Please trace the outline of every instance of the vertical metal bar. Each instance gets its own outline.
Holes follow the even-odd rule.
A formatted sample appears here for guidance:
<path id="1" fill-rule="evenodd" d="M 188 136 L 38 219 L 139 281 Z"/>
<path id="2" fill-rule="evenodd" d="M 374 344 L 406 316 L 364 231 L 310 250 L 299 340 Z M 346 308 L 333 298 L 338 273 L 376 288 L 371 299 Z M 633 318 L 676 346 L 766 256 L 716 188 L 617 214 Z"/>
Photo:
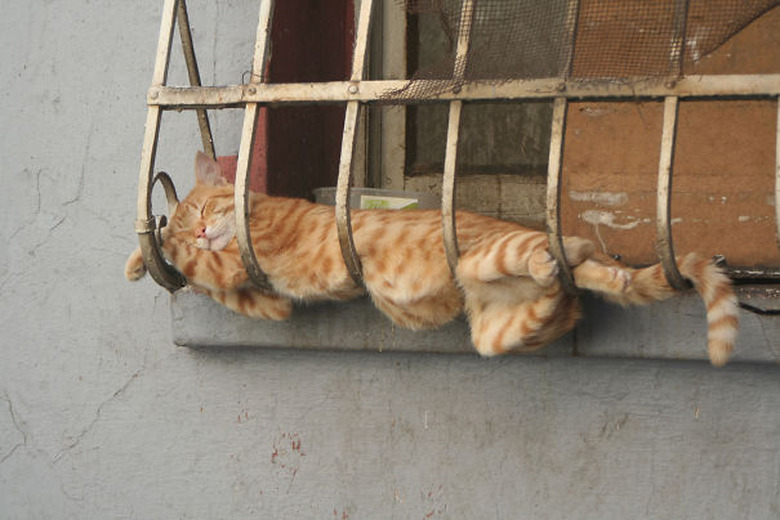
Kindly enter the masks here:
<path id="1" fill-rule="evenodd" d="M 336 195 L 336 204 L 335 211 L 338 236 L 343 258 L 350 275 L 357 283 L 362 283 L 362 266 L 355 248 L 351 224 L 351 216 L 349 208 L 349 201 L 350 185 L 352 178 L 352 168 L 359 116 L 361 107 L 359 101 L 348 101 L 346 107 Z M 366 61 L 373 0 L 361 0 L 356 39 L 352 66 L 350 92 L 355 93 L 359 92 L 359 83 L 363 79 Z"/>
<path id="2" fill-rule="evenodd" d="M 685 290 L 691 286 L 680 273 L 676 262 L 671 225 L 671 206 L 673 167 L 679 106 L 679 98 L 675 96 L 666 96 L 664 103 L 664 109 L 661 148 L 660 154 L 657 187 L 656 220 L 656 250 L 662 265 L 666 279 L 671 286 L 678 290 Z M 673 37 L 670 47 L 670 69 L 674 71 L 678 77 L 682 74 L 688 0 L 675 0 L 673 22 Z"/>
<path id="3" fill-rule="evenodd" d="M 555 258 L 559 268 L 559 279 L 562 287 L 567 294 L 575 295 L 577 291 L 570 265 L 566 256 L 563 241 L 561 218 L 562 173 L 564 147 L 568 101 L 565 97 L 554 98 L 548 166 L 546 201 L 546 223 L 548 239 L 548 248 L 551 255 Z M 566 34 L 567 47 L 559 71 L 559 76 L 563 79 L 569 78 L 573 66 L 579 10 L 579 0 L 569 0 L 564 27 Z"/>
<path id="4" fill-rule="evenodd" d="M 257 103 L 247 103 L 245 107 L 241 142 L 237 161 L 235 185 L 234 203 L 236 216 L 236 235 L 243 264 L 250 278 L 259 287 L 269 289 L 272 288 L 267 277 L 258 264 L 251 239 L 251 235 L 249 223 L 250 215 L 248 181 L 259 108 Z M 255 44 L 252 73 L 248 90 L 253 89 L 252 84 L 261 83 L 265 78 L 266 63 L 269 55 L 270 35 L 273 7 L 273 0 L 261 0 L 258 26 Z"/>
<path id="5" fill-rule="evenodd" d="M 190 24 L 185 0 L 179 0 L 179 4 L 177 12 L 178 23 L 184 56 L 187 67 L 190 84 L 197 87 L 201 86 L 201 80 L 197 60 L 195 55 Z M 216 159 L 213 138 L 206 109 L 198 109 L 196 110 L 202 141 L 203 149 L 212 159 Z"/>
<path id="6" fill-rule="evenodd" d="M 165 84 L 167 78 L 172 40 L 172 35 L 174 28 L 174 17 L 178 4 L 178 0 L 166 0 L 164 4 L 155 63 L 152 81 L 152 86 L 161 86 Z"/>
<path id="7" fill-rule="evenodd" d="M 775 205 L 777 236 L 777 245 L 780 250 L 780 97 L 778 97 L 777 104 L 777 108 L 778 112 L 777 116 L 776 139 L 776 162 L 775 185 Z"/>
<path id="8" fill-rule="evenodd" d="M 559 76 L 563 78 L 568 78 L 571 74 L 574 58 L 574 52 L 576 44 L 576 39 L 580 1 L 578 0 L 568 0 L 566 16 L 564 23 L 565 39 L 565 45 L 563 58 L 560 63 Z"/>
<path id="9" fill-rule="evenodd" d="M 459 251 L 457 236 L 455 204 L 456 194 L 455 180 L 457 165 L 457 154 L 462 106 L 462 100 L 451 101 L 449 107 L 448 128 L 442 185 L 442 224 L 444 247 L 448 264 L 454 275 L 458 263 Z M 468 61 L 468 52 L 474 12 L 474 0 L 463 0 L 461 12 L 453 75 L 457 89 L 460 83 L 464 78 Z"/>
<path id="10" fill-rule="evenodd" d="M 681 290 L 687 289 L 689 285 L 679 271 L 676 263 L 671 226 L 671 211 L 672 177 L 679 98 L 675 96 L 665 98 L 662 136 L 658 175 L 657 192 L 656 227 L 657 234 L 656 249 L 662 264 L 665 276 L 670 285 L 676 289 Z"/>
<path id="11" fill-rule="evenodd" d="M 684 56 L 685 42 L 685 37 L 687 22 L 688 0 L 675 0 L 674 4 L 673 23 L 673 35 L 670 47 L 670 68 L 675 72 L 678 77 L 682 75 L 682 68 Z"/>
<path id="12" fill-rule="evenodd" d="M 449 114 L 442 189 L 442 219 L 444 247 L 447 261 L 452 273 L 455 274 L 459 256 L 459 248 L 457 239 L 456 214 L 454 209 L 456 196 L 455 180 L 459 132 L 462 107 L 462 101 L 454 101 L 449 104 Z"/>
<path id="13" fill-rule="evenodd" d="M 159 106 L 149 106 L 147 116 L 140 168 L 137 207 L 137 217 L 135 229 L 139 236 L 139 242 L 145 264 L 150 274 L 157 283 L 172 292 L 186 284 L 186 279 L 168 264 L 164 261 L 159 245 L 155 239 L 155 222 L 152 216 L 151 199 L 152 179 L 161 119 L 161 110 Z M 177 8 L 177 0 L 166 0 L 164 5 L 152 82 L 152 87 L 164 85 L 167 77 L 174 24 L 174 14 Z"/>
<path id="14" fill-rule="evenodd" d="M 550 148 L 549 152 L 546 200 L 546 216 L 549 251 L 556 260 L 559 267 L 559 276 L 563 289 L 570 294 L 576 294 L 576 288 L 571 269 L 565 254 L 561 226 L 560 208 L 563 155 L 567 112 L 568 104 L 566 98 L 560 97 L 554 99 Z"/>

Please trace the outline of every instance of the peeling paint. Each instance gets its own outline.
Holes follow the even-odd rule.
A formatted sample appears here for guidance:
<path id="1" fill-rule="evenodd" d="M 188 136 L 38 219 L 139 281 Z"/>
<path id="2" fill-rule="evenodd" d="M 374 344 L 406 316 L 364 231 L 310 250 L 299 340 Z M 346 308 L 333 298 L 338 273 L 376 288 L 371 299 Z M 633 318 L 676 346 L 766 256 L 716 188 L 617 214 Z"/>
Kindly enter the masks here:
<path id="1" fill-rule="evenodd" d="M 590 202 L 606 206 L 621 206 L 627 204 L 629 200 L 629 194 L 626 192 L 609 192 L 591 191 L 581 192 L 573 190 L 569 190 L 569 196 L 571 200 L 581 202 Z"/>
<path id="2" fill-rule="evenodd" d="M 616 214 L 612 212 L 592 210 L 587 210 L 581 214 L 581 218 L 586 222 L 595 226 L 604 225 L 613 229 L 627 230 L 634 229 L 642 223 L 642 220 L 637 219 L 623 224 L 616 222 Z M 634 219 L 634 217 L 626 217 L 629 219 Z"/>

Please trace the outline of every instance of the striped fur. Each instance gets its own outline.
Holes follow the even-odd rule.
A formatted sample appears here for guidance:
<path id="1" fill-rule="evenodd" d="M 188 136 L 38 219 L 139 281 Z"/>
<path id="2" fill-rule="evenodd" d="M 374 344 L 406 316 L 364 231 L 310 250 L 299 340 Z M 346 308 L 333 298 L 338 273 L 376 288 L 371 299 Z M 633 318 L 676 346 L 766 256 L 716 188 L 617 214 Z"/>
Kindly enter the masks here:
<path id="1" fill-rule="evenodd" d="M 233 311 L 255 318 L 282 320 L 290 316 L 291 301 L 346 300 L 368 292 L 375 305 L 399 326 L 414 329 L 436 328 L 466 311 L 474 345 L 483 356 L 541 348 L 573 328 L 580 316 L 579 301 L 561 290 L 556 263 L 549 253 L 546 234 L 514 224 L 467 212 L 456 213 L 461 258 L 454 278 L 446 263 L 441 235 L 439 211 L 352 211 L 355 245 L 363 264 L 365 289 L 353 282 L 342 259 L 338 241 L 333 208 L 298 199 L 287 199 L 255 194 L 251 195 L 251 234 L 259 264 L 267 274 L 276 292 L 264 292 L 252 286 L 242 265 L 235 236 L 233 187 L 225 182 L 216 163 L 201 153 L 196 159 L 196 187 L 185 197 L 163 232 L 165 257 L 196 287 Z M 643 269 L 631 269 L 596 251 L 592 241 L 568 236 L 563 243 L 578 286 L 624 305 L 641 305 L 671 297 L 675 292 L 668 284 L 659 265 Z M 690 254 L 679 259 L 680 272 L 690 279 L 706 304 L 709 327 L 709 355 L 713 365 L 724 365 L 732 349 L 738 326 L 736 301 L 728 279 L 713 263 Z M 128 279 L 140 279 L 145 271 L 138 249 L 129 257 L 125 272 Z"/>

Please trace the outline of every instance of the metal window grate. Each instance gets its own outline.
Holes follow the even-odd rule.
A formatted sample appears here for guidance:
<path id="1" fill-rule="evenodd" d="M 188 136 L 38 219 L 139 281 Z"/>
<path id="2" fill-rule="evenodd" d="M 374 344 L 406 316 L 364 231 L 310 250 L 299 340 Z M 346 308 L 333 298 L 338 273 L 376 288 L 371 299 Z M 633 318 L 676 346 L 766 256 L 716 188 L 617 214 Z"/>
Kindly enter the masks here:
<path id="1" fill-rule="evenodd" d="M 348 205 L 354 147 L 360 111 L 366 103 L 404 104 L 447 100 L 450 106 L 445 161 L 442 207 L 442 226 L 448 263 L 454 270 L 458 255 L 454 211 L 456 162 L 462 102 L 472 100 L 550 99 L 554 104 L 547 191 L 547 220 L 550 249 L 561 266 L 561 281 L 570 292 L 576 290 L 563 253 L 560 219 L 561 177 L 568 100 L 598 99 L 602 100 L 663 99 L 665 106 L 661 153 L 659 158 L 656 220 L 658 253 L 669 282 L 677 288 L 686 285 L 675 264 L 670 217 L 672 169 L 679 100 L 689 98 L 767 98 L 777 100 L 780 95 L 780 74 L 746 75 L 682 75 L 686 58 L 693 50 L 685 48 L 686 21 L 701 8 L 701 1 L 673 0 L 666 30 L 671 36 L 664 50 L 662 71 L 636 77 L 609 71 L 589 74 L 577 58 L 576 47 L 587 35 L 589 28 L 577 28 L 577 21 L 583 19 L 583 9 L 614 3 L 582 0 L 565 0 L 559 18 L 558 64 L 554 74 L 507 75 L 489 77 L 473 45 L 475 27 L 484 26 L 485 12 L 478 10 L 491 5 L 491 0 L 464 0 L 458 3 L 457 33 L 448 77 L 418 77 L 407 80 L 366 80 L 364 75 L 369 31 L 372 20 L 373 0 L 362 0 L 357 28 L 352 73 L 348 81 L 313 83 L 269 84 L 264 82 L 274 1 L 262 0 L 250 83 L 219 87 L 201 87 L 190 31 L 185 0 L 165 0 L 152 84 L 147 97 L 148 111 L 140 172 L 136 228 L 145 262 L 152 277 L 171 292 L 186 284 L 184 277 L 163 260 L 155 231 L 159 226 L 151 211 L 151 192 L 158 178 L 153 176 L 154 162 L 163 109 L 196 109 L 205 151 L 213 155 L 213 143 L 206 110 L 230 107 L 244 107 L 245 113 L 236 177 L 235 201 L 238 239 L 242 259 L 251 279 L 261 287 L 269 284 L 255 257 L 249 232 L 248 177 L 258 109 L 263 104 L 318 103 L 346 103 L 346 111 L 335 208 L 340 244 L 346 265 L 355 280 L 361 280 L 361 262 L 354 248 Z M 166 83 L 173 29 L 178 20 L 191 87 L 170 87 Z M 777 237 L 780 248 L 780 106 L 778 102 L 778 122 L 775 195 Z M 753 8 L 755 17 L 778 2 L 758 2 L 762 5 Z M 408 1 L 407 8 L 441 4 L 440 2 Z M 738 29 L 736 22 L 724 32 L 723 40 Z M 163 184 L 168 192 L 174 191 L 164 175 Z M 760 275 L 780 278 L 779 274 L 764 272 Z"/>

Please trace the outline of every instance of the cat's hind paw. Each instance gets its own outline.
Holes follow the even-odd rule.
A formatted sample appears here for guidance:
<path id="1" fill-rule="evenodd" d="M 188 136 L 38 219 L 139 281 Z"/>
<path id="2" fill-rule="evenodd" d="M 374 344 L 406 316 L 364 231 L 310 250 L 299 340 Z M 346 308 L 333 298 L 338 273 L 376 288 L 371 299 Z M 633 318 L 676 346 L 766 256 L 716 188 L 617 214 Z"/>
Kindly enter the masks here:
<path id="1" fill-rule="evenodd" d="M 548 287 L 554 283 L 559 271 L 559 267 L 557 262 L 547 250 L 539 249 L 532 253 L 529 259 L 529 273 L 536 283 L 543 287 Z"/>
<path id="2" fill-rule="evenodd" d="M 125 270 L 124 270 L 126 279 L 130 281 L 136 281 L 142 278 L 146 274 L 146 269 L 141 252 L 140 248 L 137 248 L 129 257 L 125 265 Z"/>

